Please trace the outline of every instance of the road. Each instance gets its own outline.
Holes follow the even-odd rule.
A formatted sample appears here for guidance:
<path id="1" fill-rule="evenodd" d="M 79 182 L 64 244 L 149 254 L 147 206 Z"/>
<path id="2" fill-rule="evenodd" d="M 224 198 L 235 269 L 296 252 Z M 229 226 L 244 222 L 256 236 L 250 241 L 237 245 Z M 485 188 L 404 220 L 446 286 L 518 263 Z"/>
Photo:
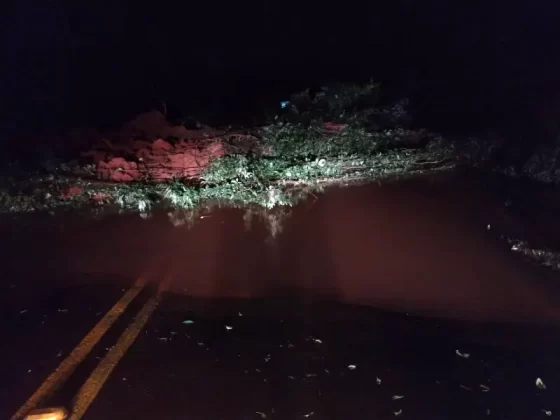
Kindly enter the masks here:
<path id="1" fill-rule="evenodd" d="M 338 419 L 349 418 L 476 419 L 480 418 L 535 419 L 558 415 L 560 402 L 555 397 L 560 384 L 558 292 L 553 275 L 513 258 L 485 227 L 499 223 L 484 193 L 467 199 L 439 184 L 337 190 L 295 208 L 278 238 L 271 240 L 262 225 L 246 229 L 240 210 L 214 210 L 190 229 L 172 226 L 164 212 L 146 220 L 130 214 L 95 221 L 69 215 L 20 217 L 0 224 L 2 238 L 2 338 L 0 418 L 11 418 L 55 374 L 56 383 L 36 407 L 65 406 L 75 419 Z M 120 315 L 113 324 L 94 330 L 116 304 Z M 55 372 L 67 359 L 76 365 L 65 378 Z M 79 346 L 94 328 L 93 342 Z M 121 300 L 127 293 L 131 303 Z"/>

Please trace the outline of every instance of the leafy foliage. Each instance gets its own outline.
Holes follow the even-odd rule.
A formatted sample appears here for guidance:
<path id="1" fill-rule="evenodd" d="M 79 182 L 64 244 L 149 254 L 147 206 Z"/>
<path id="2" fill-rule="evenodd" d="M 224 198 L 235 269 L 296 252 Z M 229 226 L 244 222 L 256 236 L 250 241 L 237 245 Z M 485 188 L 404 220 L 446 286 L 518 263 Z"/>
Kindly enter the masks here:
<path id="1" fill-rule="evenodd" d="M 102 203 L 114 203 L 122 210 L 131 210 L 146 214 L 156 205 L 170 206 L 174 209 L 194 209 L 207 202 L 215 202 L 246 206 L 253 205 L 266 209 L 292 205 L 308 193 L 321 188 L 323 184 L 342 182 L 375 180 L 392 176 L 416 174 L 447 166 L 440 164 L 451 156 L 450 147 L 441 140 L 433 139 L 428 147 L 411 151 L 407 146 L 411 139 L 424 137 L 427 133 L 407 129 L 406 100 L 387 107 L 378 107 L 380 85 L 372 82 L 363 85 L 340 85 L 322 88 L 315 96 L 306 91 L 292 95 L 288 106 L 281 110 L 270 125 L 257 130 L 259 149 L 267 153 L 240 152 L 232 143 L 232 149 L 236 151 L 213 161 L 205 168 L 196 184 L 178 179 L 166 184 L 135 183 L 95 188 L 89 186 L 89 195 L 79 197 L 82 201 L 100 194 L 104 197 Z M 14 197 L 9 205 L 5 196 L 0 193 L 0 209 L 43 208 L 39 197 L 29 197 L 28 201 Z"/>
<path id="2" fill-rule="evenodd" d="M 164 199 L 168 200 L 174 207 L 183 208 L 192 208 L 196 206 L 200 201 L 200 192 L 194 188 L 190 188 L 180 181 L 174 181 L 166 188 L 163 195 Z"/>

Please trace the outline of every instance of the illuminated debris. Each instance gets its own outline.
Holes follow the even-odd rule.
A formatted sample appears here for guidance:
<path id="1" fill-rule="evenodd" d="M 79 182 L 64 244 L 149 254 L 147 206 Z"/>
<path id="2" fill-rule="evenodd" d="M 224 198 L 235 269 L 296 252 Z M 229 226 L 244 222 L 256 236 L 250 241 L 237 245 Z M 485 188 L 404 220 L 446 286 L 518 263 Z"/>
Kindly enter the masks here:
<path id="1" fill-rule="evenodd" d="M 233 327 L 228 325 L 227 325 L 225 326 L 226 330 L 228 330 L 229 331 L 233 329 Z"/>
<path id="2" fill-rule="evenodd" d="M 76 196 L 82 194 L 83 190 L 81 187 L 76 186 L 72 186 L 68 188 L 67 188 L 60 192 L 60 199 L 63 200 L 68 200 L 72 199 Z"/>
<path id="3" fill-rule="evenodd" d="M 348 369 L 350 370 L 354 370 L 358 367 L 355 365 L 354 365 L 350 364 L 352 365 L 348 365 Z"/>
<path id="4" fill-rule="evenodd" d="M 484 392 L 489 392 L 490 390 L 490 388 L 488 386 L 481 384 L 479 385 L 483 393 Z"/>
<path id="5" fill-rule="evenodd" d="M 184 319 L 183 324 L 187 325 L 191 325 L 195 323 L 195 321 L 188 319 L 186 320 L 185 321 Z"/>
<path id="6" fill-rule="evenodd" d="M 545 385 L 541 379 L 539 378 L 536 379 L 536 384 L 537 388 L 544 390 L 546 390 L 547 389 Z"/>
<path id="7" fill-rule="evenodd" d="M 402 414 L 403 410 L 402 409 L 398 409 L 400 410 L 394 412 L 395 417 L 396 416 L 400 416 Z"/>
<path id="8" fill-rule="evenodd" d="M 136 162 L 130 162 L 121 157 L 116 157 L 108 160 L 99 162 L 97 169 L 98 174 L 101 179 L 119 182 L 128 182 L 136 180 L 140 180 L 140 173 Z"/>
<path id="9" fill-rule="evenodd" d="M 343 130 L 346 126 L 345 124 L 336 123 L 332 122 L 324 122 L 323 124 L 323 128 L 328 131 L 332 131 L 339 132 Z"/>
<path id="10" fill-rule="evenodd" d="M 552 412 L 553 411 L 549 410 L 542 409 L 541 411 L 547 416 L 552 416 Z"/>
<path id="11" fill-rule="evenodd" d="M 342 85 L 321 90 L 317 95 L 299 94 L 282 103 L 286 108 L 268 126 L 240 131 L 214 129 L 197 124 L 196 130 L 170 124 L 163 113 L 155 111 L 142 114 L 116 132 L 89 136 L 86 144 L 97 144 L 82 156 L 89 164 L 71 166 L 65 173 L 83 177 L 95 176 L 111 183 L 82 181 L 70 193 L 71 201 L 57 193 L 64 189 L 52 188 L 61 182 L 58 178 L 49 179 L 49 188 L 45 189 L 42 182 L 34 194 L 14 195 L 8 190 L 0 189 L 0 211 L 15 212 L 43 209 L 50 210 L 56 206 L 74 206 L 82 202 L 99 206 L 114 203 L 125 209 L 135 210 L 147 217 L 154 205 L 170 203 L 174 208 L 192 208 L 202 203 L 216 200 L 241 205 L 253 204 L 267 208 L 292 205 L 304 196 L 312 194 L 325 185 L 375 181 L 399 175 L 411 176 L 453 169 L 457 154 L 451 144 L 422 130 L 407 129 L 407 100 L 388 108 L 376 108 L 380 86 L 372 82 L 365 85 Z M 188 186 L 168 189 L 169 183 L 175 184 L 186 179 L 192 180 Z M 144 181 L 140 183 L 128 184 L 132 181 Z"/>
<path id="12" fill-rule="evenodd" d="M 95 203 L 100 204 L 102 204 L 110 202 L 113 198 L 110 193 L 102 192 L 94 192 L 90 194 L 90 200 Z"/>
<path id="13" fill-rule="evenodd" d="M 545 249 L 537 249 L 532 247 L 525 241 L 513 238 L 504 238 L 510 245 L 513 252 L 518 252 L 530 261 L 556 270 L 560 270 L 560 254 L 556 251 Z"/>
<path id="14" fill-rule="evenodd" d="M 380 378 L 378 377 L 376 377 L 376 381 L 377 385 L 381 385 L 381 381 L 382 382 Z"/>
<path id="15" fill-rule="evenodd" d="M 455 352 L 458 356 L 466 359 L 470 357 L 470 354 L 468 353 L 462 353 L 458 350 L 455 351 Z"/>
<path id="16" fill-rule="evenodd" d="M 404 398 L 404 396 L 400 395 L 394 395 L 392 398 L 392 400 L 399 400 Z"/>

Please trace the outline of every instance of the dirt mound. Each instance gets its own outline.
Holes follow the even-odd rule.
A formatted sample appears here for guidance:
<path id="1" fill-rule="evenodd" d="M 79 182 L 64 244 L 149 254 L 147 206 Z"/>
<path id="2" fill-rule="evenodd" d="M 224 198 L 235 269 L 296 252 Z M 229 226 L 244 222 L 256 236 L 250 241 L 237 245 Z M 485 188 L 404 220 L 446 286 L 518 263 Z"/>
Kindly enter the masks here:
<path id="1" fill-rule="evenodd" d="M 171 126 L 160 112 L 148 112 L 139 116 L 123 126 L 121 130 L 108 138 L 104 138 L 94 147 L 81 156 L 91 159 L 95 165 L 95 170 L 98 177 L 104 180 L 119 182 L 125 182 L 145 180 L 150 181 L 165 181 L 176 179 L 197 178 L 212 159 L 222 157 L 225 153 L 220 131 L 207 127 L 195 130 L 190 130 L 183 126 Z"/>
<path id="2" fill-rule="evenodd" d="M 158 139 L 151 143 L 143 141 L 131 141 L 126 148 L 121 147 L 117 150 L 95 150 L 89 153 L 96 162 L 96 172 L 100 179 L 119 182 L 126 182 L 143 180 L 154 181 L 166 181 L 174 179 L 194 178 L 198 176 L 211 160 L 224 155 L 224 149 L 220 140 L 215 140 L 205 143 L 190 141 L 181 141 L 173 145 L 169 142 L 162 139 Z"/>

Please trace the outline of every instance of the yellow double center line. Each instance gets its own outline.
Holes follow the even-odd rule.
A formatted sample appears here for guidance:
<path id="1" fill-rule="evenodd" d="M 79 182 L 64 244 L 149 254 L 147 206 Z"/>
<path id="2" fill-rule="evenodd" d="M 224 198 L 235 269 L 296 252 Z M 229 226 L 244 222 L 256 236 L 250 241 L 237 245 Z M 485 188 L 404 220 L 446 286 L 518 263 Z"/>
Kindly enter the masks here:
<path id="1" fill-rule="evenodd" d="M 144 278 L 140 277 L 136 282 L 91 330 L 73 350 L 47 378 L 34 393 L 11 418 L 11 420 L 20 420 L 49 396 L 55 392 L 64 384 L 74 371 L 79 364 L 84 360 L 103 336 L 115 322 L 125 311 L 129 305 L 145 286 Z"/>
<path id="2" fill-rule="evenodd" d="M 157 295 L 150 298 L 139 312 L 135 319 L 127 328 L 119 338 L 116 344 L 106 355 L 101 361 L 80 389 L 74 400 L 71 414 L 68 420 L 79 420 L 84 414 L 96 397 L 118 363 L 133 343 L 145 325 L 160 302 L 160 292 Z"/>
<path id="3" fill-rule="evenodd" d="M 114 323 L 125 311 L 129 305 L 145 286 L 146 282 L 141 276 L 136 282 L 82 340 L 74 349 L 48 377 L 37 390 L 11 418 L 11 420 L 21 420 L 30 412 L 61 387 Z M 169 273 L 160 286 L 156 295 L 151 297 L 144 305 L 135 318 L 119 338 L 116 344 L 106 355 L 80 389 L 74 400 L 70 420 L 79 420 L 85 413 L 120 360 L 128 350 L 144 327 L 161 300 L 162 293 L 168 288 L 171 277 Z"/>

